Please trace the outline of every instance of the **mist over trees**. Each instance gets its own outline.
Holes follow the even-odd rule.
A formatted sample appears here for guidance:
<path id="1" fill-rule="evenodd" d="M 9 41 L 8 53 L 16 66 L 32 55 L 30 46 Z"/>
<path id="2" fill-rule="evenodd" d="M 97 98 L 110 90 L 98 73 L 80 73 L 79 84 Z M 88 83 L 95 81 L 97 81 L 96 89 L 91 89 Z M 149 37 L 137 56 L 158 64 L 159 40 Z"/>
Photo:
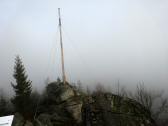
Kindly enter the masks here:
<path id="1" fill-rule="evenodd" d="M 18 55 L 15 59 L 14 71 L 13 76 L 16 82 L 12 82 L 11 85 L 12 86 L 15 93 L 15 95 L 10 98 L 10 99 L 6 97 L 2 89 L 0 92 L 0 116 L 3 116 L 13 114 L 17 112 L 18 112 L 26 119 L 30 120 L 34 120 L 35 119 L 37 115 L 39 115 L 41 111 L 50 111 L 47 106 L 53 102 L 49 100 L 52 98 L 52 93 L 56 90 L 57 90 L 54 83 L 52 86 L 52 82 L 49 86 L 49 79 L 45 80 L 46 86 L 46 87 L 43 92 L 39 92 L 35 90 L 32 89 L 32 81 L 29 80 L 25 68 L 21 59 Z M 80 93 L 81 97 L 84 96 L 96 95 L 97 96 L 101 95 L 103 93 L 107 93 L 109 92 L 116 95 L 120 97 L 133 99 L 134 100 L 140 104 L 151 114 L 151 118 L 156 121 L 156 123 L 160 126 L 164 126 L 168 125 L 168 120 L 167 116 L 168 108 L 168 103 L 167 98 L 164 94 L 163 91 L 155 91 L 149 90 L 146 88 L 144 83 L 139 84 L 136 89 L 135 91 L 131 91 L 131 92 L 120 86 L 119 81 L 118 84 L 118 89 L 115 91 L 110 91 L 100 83 L 93 89 L 95 90 L 91 90 L 89 86 L 85 87 L 84 87 L 80 81 L 76 83 L 71 84 L 71 85 L 74 89 Z M 62 83 L 61 79 L 59 77 L 56 82 L 57 85 L 61 85 Z M 120 102 L 120 100 L 117 101 Z"/>

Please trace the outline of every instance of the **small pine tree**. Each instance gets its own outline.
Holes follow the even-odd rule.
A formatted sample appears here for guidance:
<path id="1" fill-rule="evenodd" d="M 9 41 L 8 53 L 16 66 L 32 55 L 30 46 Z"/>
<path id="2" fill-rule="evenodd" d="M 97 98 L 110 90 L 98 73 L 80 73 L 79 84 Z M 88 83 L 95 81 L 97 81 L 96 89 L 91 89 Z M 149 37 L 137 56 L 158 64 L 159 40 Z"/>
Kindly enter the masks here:
<path id="1" fill-rule="evenodd" d="M 15 79 L 16 80 L 16 84 L 11 83 L 12 86 L 15 92 L 15 95 L 13 99 L 11 100 L 14 105 L 15 109 L 15 111 L 19 112 L 20 113 L 26 118 L 31 118 L 30 115 L 30 104 L 31 100 L 30 99 L 32 90 L 32 86 L 31 83 L 32 83 L 29 79 L 28 81 L 28 76 L 26 74 L 24 66 L 19 56 L 18 55 L 15 59 L 14 73 L 13 76 Z"/>

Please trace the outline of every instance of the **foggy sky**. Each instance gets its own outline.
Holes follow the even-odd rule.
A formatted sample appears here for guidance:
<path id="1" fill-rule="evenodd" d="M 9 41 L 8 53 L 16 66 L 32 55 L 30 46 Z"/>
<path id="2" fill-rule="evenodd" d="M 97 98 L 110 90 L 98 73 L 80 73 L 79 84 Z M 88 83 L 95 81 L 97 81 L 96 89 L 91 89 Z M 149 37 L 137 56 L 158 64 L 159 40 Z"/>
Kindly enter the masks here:
<path id="1" fill-rule="evenodd" d="M 148 87 L 152 87 L 168 89 L 168 28 L 168 14 L 168 0 L 84 0 L 31 0 L 27 1 L 19 0 L 0 0 L 0 48 L 0 87 L 7 89 L 11 89 L 10 82 L 14 80 L 12 76 L 15 56 L 19 54 L 22 59 L 29 77 L 33 82 L 33 87 L 44 87 L 44 81 L 48 76 L 51 81 L 56 79 L 59 75 L 61 78 L 60 59 L 60 50 L 58 24 L 58 13 L 57 9 L 61 7 L 61 13 L 63 28 L 63 41 L 65 53 L 65 65 L 68 81 L 73 82 L 80 80 L 86 85 L 93 85 L 98 82 L 108 85 L 115 84 L 119 80 L 122 85 L 131 86 L 135 86 L 140 81 L 144 81 Z"/>

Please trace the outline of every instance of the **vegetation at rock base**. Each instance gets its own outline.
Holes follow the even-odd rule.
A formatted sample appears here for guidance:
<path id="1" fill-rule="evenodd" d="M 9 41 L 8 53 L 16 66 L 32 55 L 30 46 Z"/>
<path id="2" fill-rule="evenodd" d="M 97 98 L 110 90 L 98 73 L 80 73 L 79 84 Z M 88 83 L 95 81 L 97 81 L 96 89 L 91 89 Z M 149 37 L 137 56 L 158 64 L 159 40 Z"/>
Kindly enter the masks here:
<path id="1" fill-rule="evenodd" d="M 8 115 L 12 113 L 13 111 L 12 105 L 11 105 L 9 100 L 5 95 L 3 90 L 0 90 L 0 116 Z"/>

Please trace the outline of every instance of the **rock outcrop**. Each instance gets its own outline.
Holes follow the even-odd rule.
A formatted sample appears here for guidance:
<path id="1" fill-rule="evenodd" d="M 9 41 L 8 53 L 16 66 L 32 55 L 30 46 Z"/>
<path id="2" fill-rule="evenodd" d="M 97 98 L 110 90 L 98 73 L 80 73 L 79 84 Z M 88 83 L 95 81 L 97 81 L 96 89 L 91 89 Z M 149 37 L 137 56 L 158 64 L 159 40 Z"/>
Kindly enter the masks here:
<path id="1" fill-rule="evenodd" d="M 77 125 L 81 124 L 82 120 L 82 116 L 81 112 L 82 108 L 82 101 L 81 96 L 76 94 L 76 92 L 73 87 L 68 84 L 67 85 L 59 84 L 55 82 L 54 83 L 50 83 L 47 87 L 47 92 L 48 98 L 47 96 L 48 102 L 48 109 L 45 111 L 44 112 L 50 115 L 50 118 L 51 122 L 59 126 L 60 125 L 64 125 L 68 123 L 68 125 L 76 123 L 76 125 Z M 42 113 L 43 113 L 43 111 L 39 112 Z"/>
<path id="2" fill-rule="evenodd" d="M 128 98 L 124 98 L 113 94 L 107 93 L 100 93 L 102 94 L 98 94 L 91 96 L 93 97 L 89 97 L 83 106 L 82 112 L 83 116 L 83 121 L 85 126 L 155 126 L 155 124 L 153 120 L 151 118 L 150 112 L 147 110 L 141 105 L 139 103 Z"/>
<path id="3" fill-rule="evenodd" d="M 24 120 L 24 119 L 20 114 L 16 113 L 14 119 L 13 126 L 69 126 L 155 126 L 154 120 L 152 120 L 150 112 L 144 108 L 141 104 L 131 99 L 122 97 L 109 93 L 102 93 L 90 95 L 86 95 L 82 96 L 69 84 L 65 85 L 61 83 L 53 82 L 48 85 L 46 89 L 46 96 L 40 104 L 37 113 L 37 115 L 33 123 Z"/>

